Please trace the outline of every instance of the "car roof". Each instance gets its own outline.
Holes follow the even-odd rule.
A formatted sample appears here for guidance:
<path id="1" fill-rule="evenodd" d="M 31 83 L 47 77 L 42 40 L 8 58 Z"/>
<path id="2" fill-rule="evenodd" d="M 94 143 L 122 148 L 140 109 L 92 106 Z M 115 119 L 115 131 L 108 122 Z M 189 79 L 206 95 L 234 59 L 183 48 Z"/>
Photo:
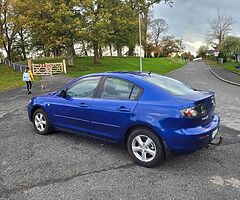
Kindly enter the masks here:
<path id="1" fill-rule="evenodd" d="M 85 76 L 112 76 L 122 78 L 127 78 L 128 80 L 128 78 L 132 79 L 130 78 L 139 79 L 143 79 L 147 77 L 150 77 L 151 76 L 151 72 L 146 72 L 130 71 L 108 71 L 110 72 L 105 72 L 99 73 L 89 74 Z"/>

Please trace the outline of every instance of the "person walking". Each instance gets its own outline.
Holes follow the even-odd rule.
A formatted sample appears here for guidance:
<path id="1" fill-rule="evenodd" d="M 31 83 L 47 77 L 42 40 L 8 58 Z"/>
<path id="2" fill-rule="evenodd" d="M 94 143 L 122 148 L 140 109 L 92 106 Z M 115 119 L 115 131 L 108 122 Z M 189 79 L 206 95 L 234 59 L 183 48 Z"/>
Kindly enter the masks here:
<path id="1" fill-rule="evenodd" d="M 31 94 L 32 85 L 33 79 L 34 81 L 33 75 L 31 71 L 28 66 L 27 66 L 23 74 L 23 81 L 26 82 L 28 94 Z"/>

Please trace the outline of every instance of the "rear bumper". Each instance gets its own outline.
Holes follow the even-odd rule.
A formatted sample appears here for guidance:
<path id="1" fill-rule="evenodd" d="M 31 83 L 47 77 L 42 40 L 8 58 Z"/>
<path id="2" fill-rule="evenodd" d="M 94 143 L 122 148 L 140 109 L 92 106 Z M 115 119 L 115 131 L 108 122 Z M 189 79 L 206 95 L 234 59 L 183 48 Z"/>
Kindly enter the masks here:
<path id="1" fill-rule="evenodd" d="M 220 124 L 220 120 L 219 116 L 215 115 L 211 123 L 204 127 L 200 126 L 193 128 L 192 128 L 177 130 L 173 132 L 169 132 L 166 137 L 165 140 L 169 150 L 172 154 L 188 154 L 196 151 L 206 146 L 213 140 L 216 135 L 214 137 L 214 133 L 219 130 L 218 129 Z"/>

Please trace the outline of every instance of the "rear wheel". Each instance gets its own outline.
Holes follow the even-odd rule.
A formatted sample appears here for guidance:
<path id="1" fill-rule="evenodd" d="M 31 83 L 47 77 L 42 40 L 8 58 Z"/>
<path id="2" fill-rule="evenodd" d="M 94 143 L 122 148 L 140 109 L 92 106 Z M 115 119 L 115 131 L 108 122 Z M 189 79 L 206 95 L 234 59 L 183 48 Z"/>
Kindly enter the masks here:
<path id="1" fill-rule="evenodd" d="M 129 153 L 135 162 L 142 166 L 147 167 L 151 167 L 155 166 L 161 162 L 159 161 L 162 161 L 164 157 L 164 153 L 163 146 L 161 142 L 155 134 L 151 131 L 147 129 L 141 128 L 135 130 L 130 134 L 128 138 L 127 145 Z"/>
<path id="2" fill-rule="evenodd" d="M 34 113 L 33 117 L 33 121 L 35 129 L 37 130 L 38 134 L 45 135 L 51 133 L 53 130 L 52 126 L 49 122 L 47 114 L 41 109 L 37 109 Z"/>

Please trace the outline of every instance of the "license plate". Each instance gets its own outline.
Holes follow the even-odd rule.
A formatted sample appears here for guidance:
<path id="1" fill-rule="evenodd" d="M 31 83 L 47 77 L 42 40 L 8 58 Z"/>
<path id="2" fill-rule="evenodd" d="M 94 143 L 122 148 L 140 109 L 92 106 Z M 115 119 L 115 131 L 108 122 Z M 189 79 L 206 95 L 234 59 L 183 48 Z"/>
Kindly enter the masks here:
<path id="1" fill-rule="evenodd" d="M 218 131 L 218 129 L 214 130 L 212 134 L 212 137 L 213 139 L 216 135 Z"/>

